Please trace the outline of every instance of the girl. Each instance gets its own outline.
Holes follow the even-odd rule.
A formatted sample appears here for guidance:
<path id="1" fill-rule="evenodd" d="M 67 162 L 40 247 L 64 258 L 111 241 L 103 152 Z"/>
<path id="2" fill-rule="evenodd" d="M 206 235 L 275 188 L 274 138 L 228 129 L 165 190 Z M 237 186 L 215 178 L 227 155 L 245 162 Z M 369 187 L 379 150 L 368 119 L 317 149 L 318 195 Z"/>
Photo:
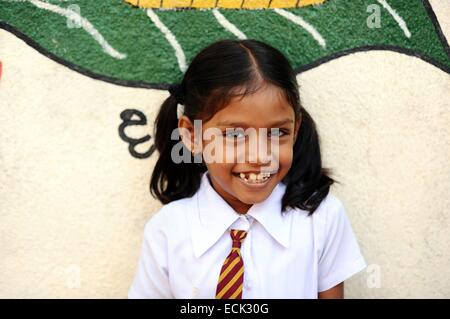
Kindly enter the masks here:
<path id="1" fill-rule="evenodd" d="M 146 224 L 136 275 L 128 293 L 128 298 L 343 298 L 343 282 L 366 266 L 343 206 L 338 198 L 329 193 L 333 180 L 322 166 L 318 135 L 313 120 L 300 102 L 296 76 L 287 59 L 281 52 L 265 43 L 254 40 L 221 40 L 206 47 L 194 58 L 179 85 L 172 85 L 169 90 L 171 94 L 163 103 L 155 122 L 155 145 L 159 154 L 151 179 L 150 192 L 165 205 Z M 249 142 L 256 137 L 261 144 L 270 143 L 270 154 L 262 152 Z M 177 137 L 180 132 L 182 143 Z"/>

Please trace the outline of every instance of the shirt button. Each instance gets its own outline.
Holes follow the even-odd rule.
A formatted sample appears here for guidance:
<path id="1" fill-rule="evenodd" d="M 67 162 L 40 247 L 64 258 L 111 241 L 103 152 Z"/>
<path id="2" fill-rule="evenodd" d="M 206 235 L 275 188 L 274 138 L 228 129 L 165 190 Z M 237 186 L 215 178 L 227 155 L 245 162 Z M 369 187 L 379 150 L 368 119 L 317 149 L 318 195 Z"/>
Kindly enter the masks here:
<path id="1" fill-rule="evenodd" d="M 193 287 L 192 289 L 192 293 L 193 297 L 197 297 L 199 295 L 200 289 L 197 287 Z"/>
<path id="2" fill-rule="evenodd" d="M 247 290 L 251 290 L 252 286 L 252 281 L 248 280 L 247 282 L 246 280 L 245 286 Z"/>

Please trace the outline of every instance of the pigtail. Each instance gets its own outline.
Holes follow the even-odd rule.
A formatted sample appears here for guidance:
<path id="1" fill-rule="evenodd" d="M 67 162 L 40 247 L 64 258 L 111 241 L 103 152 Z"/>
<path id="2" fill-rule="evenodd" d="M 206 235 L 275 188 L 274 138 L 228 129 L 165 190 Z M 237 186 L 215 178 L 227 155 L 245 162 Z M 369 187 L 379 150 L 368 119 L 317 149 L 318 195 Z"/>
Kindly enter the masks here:
<path id="1" fill-rule="evenodd" d="M 296 207 L 306 210 L 311 214 L 314 212 L 329 192 L 330 187 L 335 181 L 329 176 L 329 170 L 322 168 L 322 164 L 319 137 L 314 121 L 308 112 L 302 106 L 300 110 L 301 116 L 301 122 L 298 134 L 297 139 L 294 145 L 294 156 L 291 168 L 283 180 L 283 182 L 287 185 L 285 194 L 282 200 L 283 211 L 287 206 Z"/>
<path id="2" fill-rule="evenodd" d="M 150 190 L 151 194 L 165 204 L 181 198 L 190 197 L 195 194 L 200 185 L 201 175 L 207 169 L 203 164 L 195 163 L 191 154 L 190 163 L 183 162 L 177 163 L 174 162 L 171 155 L 173 147 L 181 141 L 181 139 L 176 140 L 172 140 L 171 136 L 173 131 L 178 128 L 177 106 L 178 104 L 177 99 L 172 93 L 163 103 L 155 120 L 155 124 L 154 143 L 159 155 L 152 174 L 150 184 Z M 184 152 L 191 153 L 183 144 Z"/>

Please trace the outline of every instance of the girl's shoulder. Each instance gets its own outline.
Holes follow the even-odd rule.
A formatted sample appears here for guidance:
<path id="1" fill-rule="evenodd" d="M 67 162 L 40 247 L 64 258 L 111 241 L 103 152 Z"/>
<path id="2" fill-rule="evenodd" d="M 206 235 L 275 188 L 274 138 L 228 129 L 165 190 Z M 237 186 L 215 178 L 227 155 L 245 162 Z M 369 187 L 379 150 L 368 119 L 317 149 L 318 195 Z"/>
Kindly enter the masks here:
<path id="1" fill-rule="evenodd" d="M 324 216 L 340 214 L 338 213 L 343 211 L 341 210 L 345 210 L 344 207 L 343 202 L 335 195 L 330 192 L 322 199 L 322 200 L 320 204 L 317 208 L 313 215 L 315 214 Z"/>
<path id="2" fill-rule="evenodd" d="M 176 200 L 162 206 L 154 213 L 151 216 L 147 221 L 145 225 L 145 232 L 154 231 L 159 231 L 165 233 L 174 231 L 178 232 L 186 227 L 188 219 L 188 215 L 191 209 L 191 205 L 193 205 L 193 197 L 189 197 Z"/>
<path id="3" fill-rule="evenodd" d="M 336 235 L 343 236 L 352 232 L 350 223 L 345 206 L 342 200 L 337 196 L 329 192 L 326 197 L 322 201 L 318 208 L 312 215 L 314 222 L 314 226 L 317 232 L 324 242 L 327 237 Z"/>
<path id="4" fill-rule="evenodd" d="M 344 205 L 340 199 L 335 195 L 329 192 L 323 199 L 312 215 L 318 218 L 322 218 L 327 219 L 330 215 L 335 217 L 340 214 L 345 213 Z M 298 212 L 302 212 L 304 215 L 308 215 L 310 213 L 308 211 L 298 208 L 293 209 Z M 290 207 L 289 210 L 293 210 Z"/>
<path id="5" fill-rule="evenodd" d="M 340 211 L 345 210 L 344 207 L 343 202 L 335 195 L 330 192 L 329 192 L 323 201 L 324 207 L 328 214 L 336 214 Z"/>
<path id="6" fill-rule="evenodd" d="M 336 227 L 340 227 L 339 225 L 346 223 L 348 219 L 347 214 L 345 207 L 343 203 L 339 197 L 329 192 L 323 199 L 312 215 L 310 215 L 308 211 L 297 208 L 295 210 L 295 214 L 292 214 L 293 218 L 292 222 L 295 224 L 303 224 L 306 220 L 310 220 L 316 232 L 320 234 L 325 233 Z"/>

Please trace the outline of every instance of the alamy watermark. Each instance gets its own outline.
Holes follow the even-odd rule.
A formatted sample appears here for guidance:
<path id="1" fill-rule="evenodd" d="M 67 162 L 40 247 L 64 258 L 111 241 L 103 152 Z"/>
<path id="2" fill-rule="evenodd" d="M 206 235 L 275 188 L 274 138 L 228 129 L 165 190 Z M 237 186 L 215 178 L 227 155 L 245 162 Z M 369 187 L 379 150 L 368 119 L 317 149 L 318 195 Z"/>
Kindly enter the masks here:
<path id="1" fill-rule="evenodd" d="M 226 128 L 225 132 L 217 127 L 202 129 L 202 120 L 194 120 L 194 137 L 187 128 L 178 128 L 173 130 L 171 136 L 171 140 L 180 141 L 172 147 L 171 154 L 171 158 L 174 163 L 191 163 L 192 159 L 191 152 L 197 153 L 201 150 L 201 156 L 194 156 L 194 163 L 254 163 L 269 164 L 270 166 L 261 167 L 262 172 L 268 172 L 277 171 L 279 164 L 279 142 L 280 134 L 284 133 L 278 128 L 245 128 Z"/>

